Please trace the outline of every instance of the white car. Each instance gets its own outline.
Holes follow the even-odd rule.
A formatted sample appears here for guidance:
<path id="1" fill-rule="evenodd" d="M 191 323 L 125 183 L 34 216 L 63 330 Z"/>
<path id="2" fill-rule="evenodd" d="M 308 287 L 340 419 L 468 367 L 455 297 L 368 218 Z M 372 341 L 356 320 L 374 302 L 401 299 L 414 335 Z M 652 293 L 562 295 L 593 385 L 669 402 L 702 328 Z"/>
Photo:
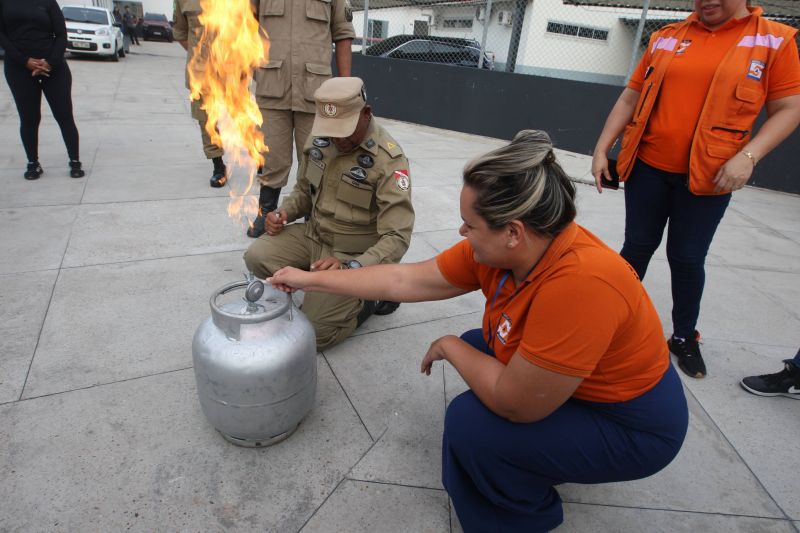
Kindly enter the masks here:
<path id="1" fill-rule="evenodd" d="M 71 53 L 104 56 L 116 61 L 125 56 L 123 35 L 119 26 L 114 24 L 114 19 L 110 12 L 104 8 L 84 6 L 63 6 L 62 11 L 66 22 L 67 32 L 67 50 Z"/>

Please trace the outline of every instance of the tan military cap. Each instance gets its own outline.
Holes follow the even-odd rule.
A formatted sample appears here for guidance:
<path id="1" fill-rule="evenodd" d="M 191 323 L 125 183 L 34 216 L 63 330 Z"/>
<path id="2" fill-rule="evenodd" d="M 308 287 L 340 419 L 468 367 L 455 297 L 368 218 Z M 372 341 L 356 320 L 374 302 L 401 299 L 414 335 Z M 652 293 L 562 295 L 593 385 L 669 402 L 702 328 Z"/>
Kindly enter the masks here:
<path id="1" fill-rule="evenodd" d="M 362 79 L 355 77 L 337 77 L 326 80 L 315 92 L 314 96 L 316 103 L 316 113 L 311 132 L 313 136 L 341 138 L 347 137 L 354 133 L 360 113 L 366 103 Z"/>

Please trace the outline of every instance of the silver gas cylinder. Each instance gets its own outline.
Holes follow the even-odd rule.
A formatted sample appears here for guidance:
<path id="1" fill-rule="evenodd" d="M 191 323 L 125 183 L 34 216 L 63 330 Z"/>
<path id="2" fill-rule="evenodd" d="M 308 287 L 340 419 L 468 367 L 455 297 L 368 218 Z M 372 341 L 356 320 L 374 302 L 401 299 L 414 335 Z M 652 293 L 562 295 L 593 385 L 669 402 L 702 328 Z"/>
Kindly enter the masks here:
<path id="1" fill-rule="evenodd" d="M 315 333 L 308 319 L 294 306 L 291 296 L 250 277 L 246 280 L 229 284 L 214 292 L 210 300 L 211 316 L 198 327 L 193 339 L 192 349 L 197 390 L 202 409 L 209 422 L 228 440 L 238 445 L 254 447 L 267 446 L 283 440 L 292 433 L 314 404 L 317 383 Z M 219 302 L 222 296 L 244 288 L 245 298 L 227 303 Z"/>

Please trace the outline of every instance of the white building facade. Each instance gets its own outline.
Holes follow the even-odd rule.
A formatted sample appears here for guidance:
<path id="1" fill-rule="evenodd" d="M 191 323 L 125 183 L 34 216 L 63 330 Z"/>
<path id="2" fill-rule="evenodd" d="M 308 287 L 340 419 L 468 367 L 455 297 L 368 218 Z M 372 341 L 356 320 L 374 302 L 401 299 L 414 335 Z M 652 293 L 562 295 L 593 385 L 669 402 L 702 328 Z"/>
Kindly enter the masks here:
<path id="1" fill-rule="evenodd" d="M 632 64 L 638 61 L 640 49 L 635 43 L 638 24 L 642 9 L 589 6 L 566 4 L 559 0 L 535 0 L 526 6 L 514 72 L 561 78 L 621 85 L 625 82 Z M 514 24 L 516 1 L 502 0 L 491 2 L 464 2 L 418 6 L 410 6 L 370 9 L 368 35 L 375 40 L 401 34 L 409 34 L 456 37 L 472 39 L 483 45 L 485 50 L 494 54 L 496 69 L 505 71 Z M 649 10 L 646 21 L 651 30 L 667 21 L 681 20 L 690 12 L 659 11 Z M 354 12 L 354 25 L 359 36 L 363 31 L 363 11 Z M 492 6 L 487 14 L 487 4 Z"/>

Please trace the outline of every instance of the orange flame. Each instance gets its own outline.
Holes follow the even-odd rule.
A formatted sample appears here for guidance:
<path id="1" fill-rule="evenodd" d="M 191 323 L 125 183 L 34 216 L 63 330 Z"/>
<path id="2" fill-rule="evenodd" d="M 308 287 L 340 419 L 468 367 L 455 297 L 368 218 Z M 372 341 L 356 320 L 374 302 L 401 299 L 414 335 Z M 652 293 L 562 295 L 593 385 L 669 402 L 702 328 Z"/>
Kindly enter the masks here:
<path id="1" fill-rule="evenodd" d="M 201 107 L 208 116 L 206 129 L 214 143 L 224 149 L 228 163 L 228 182 L 230 186 L 229 217 L 249 222 L 258 213 L 258 200 L 248 193 L 253 189 L 256 168 L 264 164 L 264 155 L 268 150 L 259 127 L 263 118 L 250 89 L 254 70 L 267 62 L 269 45 L 265 34 L 261 32 L 249 0 L 201 0 L 202 13 L 198 18 L 204 30 L 188 68 L 191 100 L 201 100 Z M 243 168 L 248 176 L 246 187 L 235 187 L 233 168 Z"/>

